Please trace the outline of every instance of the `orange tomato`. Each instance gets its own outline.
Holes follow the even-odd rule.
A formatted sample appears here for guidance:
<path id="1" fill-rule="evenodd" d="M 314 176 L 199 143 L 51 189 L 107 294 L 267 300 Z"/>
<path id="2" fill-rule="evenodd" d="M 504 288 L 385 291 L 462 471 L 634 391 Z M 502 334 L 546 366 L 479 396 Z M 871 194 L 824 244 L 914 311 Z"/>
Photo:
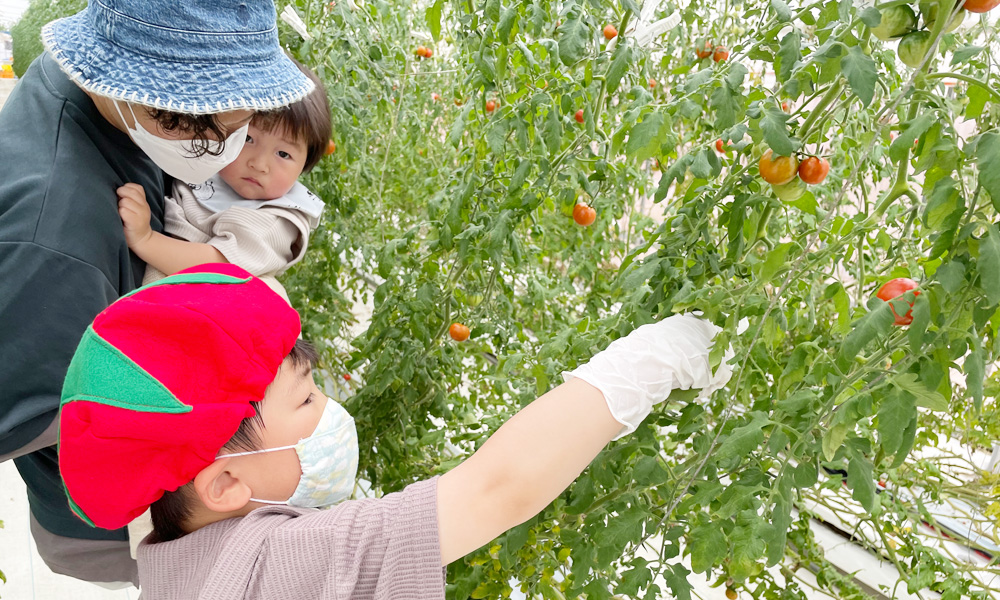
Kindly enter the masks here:
<path id="1" fill-rule="evenodd" d="M 495 110 L 496 106 L 496 102 L 493 100 L 488 100 L 485 104 L 485 110 L 489 113 L 493 112 Z"/>
<path id="2" fill-rule="evenodd" d="M 580 109 L 575 113 L 574 117 L 577 122 L 582 124 L 585 120 L 584 113 L 583 109 Z"/>
<path id="3" fill-rule="evenodd" d="M 470 336 L 470 328 L 460 322 L 453 322 L 449 328 L 449 334 L 452 339 L 459 342 L 467 340 Z"/>
<path id="4" fill-rule="evenodd" d="M 715 47 L 712 56 L 713 60 L 717 63 L 727 60 L 730 54 L 728 49 L 724 46 L 719 46 Z"/>
<path id="5" fill-rule="evenodd" d="M 654 89 L 657 85 L 657 81 L 653 78 L 649 78 L 648 80 L 648 84 L 650 88 L 650 89 Z"/>
<path id="6" fill-rule="evenodd" d="M 983 13 L 993 9 L 1000 4 L 1000 0 L 965 0 L 964 9 L 970 12 L 977 13 Z"/>
<path id="7" fill-rule="evenodd" d="M 574 206 L 573 215 L 574 220 L 578 225 L 587 226 L 593 224 L 596 219 L 596 210 L 585 204 L 579 203 Z"/>
<path id="8" fill-rule="evenodd" d="M 808 184 L 819 184 L 825 179 L 830 169 L 830 164 L 826 159 L 814 156 L 810 156 L 801 162 L 798 169 L 798 174 L 801 180 Z"/>
<path id="9" fill-rule="evenodd" d="M 796 177 L 799 164 L 798 159 L 794 156 L 774 156 L 772 150 L 768 149 L 761 157 L 759 163 L 759 170 L 762 178 L 769 183 L 779 185 L 787 183 Z"/>
<path id="10" fill-rule="evenodd" d="M 440 95 L 437 93 L 432 93 L 432 96 L 431 94 L 432 101 L 436 101 L 435 102 L 440 100 Z"/>
<path id="11" fill-rule="evenodd" d="M 606 40 L 610 40 L 614 38 L 618 35 L 617 29 L 611 24 L 607 24 L 603 29 L 603 34 Z"/>
<path id="12" fill-rule="evenodd" d="M 325 152 L 326 157 L 335 153 L 337 148 L 336 144 L 332 139 L 330 141 L 329 139 Z"/>
<path id="13" fill-rule="evenodd" d="M 700 49 L 696 49 L 696 56 L 700 59 L 707 58 L 712 55 L 714 47 L 711 41 L 705 40 L 703 45 Z"/>
<path id="14" fill-rule="evenodd" d="M 715 147 L 718 153 L 725 154 L 726 152 L 726 148 L 722 139 L 718 139 L 715 144 Z"/>

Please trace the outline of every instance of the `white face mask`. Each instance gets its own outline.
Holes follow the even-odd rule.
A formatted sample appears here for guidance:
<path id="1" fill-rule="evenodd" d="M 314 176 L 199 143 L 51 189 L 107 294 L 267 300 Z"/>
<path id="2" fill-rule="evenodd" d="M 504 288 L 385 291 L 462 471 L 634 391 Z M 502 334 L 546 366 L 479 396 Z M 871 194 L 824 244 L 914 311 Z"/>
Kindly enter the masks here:
<path id="1" fill-rule="evenodd" d="M 189 184 L 202 184 L 236 159 L 245 144 L 249 123 L 234 132 L 224 142 L 207 141 L 207 153 L 197 156 L 192 140 L 175 140 L 161 138 L 145 130 L 139 123 L 130 104 L 128 105 L 135 124 L 135 128 L 129 128 L 116 101 L 115 106 L 133 142 L 158 166 L 164 171 L 175 178 Z M 220 149 L 224 149 L 221 154 L 215 155 Z"/>
<path id="2" fill-rule="evenodd" d="M 322 416 L 313 434 L 300 440 L 297 444 L 255 451 L 218 455 L 216 459 L 295 449 L 298 456 L 302 472 L 297 488 L 287 501 L 264 500 L 251 497 L 250 500 L 266 504 L 306 507 L 321 507 L 330 506 L 348 497 L 353 493 L 358 465 L 358 442 L 354 420 L 340 404 L 328 399 Z"/>

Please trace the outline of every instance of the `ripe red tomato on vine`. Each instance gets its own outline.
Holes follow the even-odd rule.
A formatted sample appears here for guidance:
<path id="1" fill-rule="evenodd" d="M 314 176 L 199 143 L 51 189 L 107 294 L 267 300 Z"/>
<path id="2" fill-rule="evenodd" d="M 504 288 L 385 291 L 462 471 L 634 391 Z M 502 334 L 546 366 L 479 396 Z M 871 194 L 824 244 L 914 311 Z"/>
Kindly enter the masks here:
<path id="1" fill-rule="evenodd" d="M 726 146 L 723 141 L 722 139 L 718 139 L 715 144 L 715 147 L 717 151 L 721 154 L 725 154 L 726 152 Z"/>
<path id="2" fill-rule="evenodd" d="M 798 167 L 798 175 L 803 182 L 813 185 L 821 183 L 826 177 L 830 169 L 830 163 L 826 159 L 814 156 L 810 156 L 803 160 Z"/>
<path id="3" fill-rule="evenodd" d="M 453 322 L 449 328 L 449 334 L 452 339 L 459 342 L 467 340 L 470 335 L 470 330 L 468 326 L 458 322 Z"/>
<path id="4" fill-rule="evenodd" d="M 575 113 L 574 118 L 578 123 L 584 123 L 585 119 L 584 113 L 583 109 L 580 109 Z"/>
<path id="5" fill-rule="evenodd" d="M 333 139 L 329 140 L 324 154 L 327 156 L 334 154 L 337 150 L 337 146 Z"/>
<path id="6" fill-rule="evenodd" d="M 877 291 L 876 296 L 883 301 L 888 302 L 912 290 L 915 297 L 921 292 L 915 289 L 919 286 L 914 280 L 907 278 L 896 278 L 887 282 Z M 898 326 L 908 325 L 912 323 L 912 301 L 909 304 L 911 308 L 903 315 L 899 315 L 890 303 L 890 307 L 894 316 L 894 324 Z"/>
<path id="7" fill-rule="evenodd" d="M 984 13 L 1000 5 L 1000 0 L 965 0 L 964 9 L 970 12 L 977 13 Z"/>
<path id="8" fill-rule="evenodd" d="M 606 24 L 603 29 L 603 34 L 606 40 L 610 40 L 614 38 L 618 35 L 617 29 L 611 24 Z"/>
<path id="9" fill-rule="evenodd" d="M 492 113 L 495 110 L 496 106 L 496 102 L 493 100 L 488 100 L 485 104 L 485 109 L 488 113 Z"/>
<path id="10" fill-rule="evenodd" d="M 578 225 L 586 227 L 594 223 L 596 219 L 596 210 L 585 204 L 579 203 L 574 206 L 573 215 L 574 220 Z"/>

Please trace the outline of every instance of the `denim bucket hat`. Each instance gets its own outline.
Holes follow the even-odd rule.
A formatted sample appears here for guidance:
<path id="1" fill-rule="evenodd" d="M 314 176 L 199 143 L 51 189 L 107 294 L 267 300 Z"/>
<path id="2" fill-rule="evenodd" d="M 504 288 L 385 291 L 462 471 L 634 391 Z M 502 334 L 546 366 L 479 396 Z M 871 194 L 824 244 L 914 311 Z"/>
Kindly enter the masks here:
<path id="1" fill-rule="evenodd" d="M 45 46 L 68 75 L 85 90 L 99 95 L 167 111 L 189 114 L 210 114 L 239 109 L 264 110 L 281 107 L 300 100 L 313 90 L 314 85 L 285 55 L 278 42 L 275 7 L 272 0 L 90 0 L 86 9 L 75 15 L 52 22 L 43 28 L 42 35 Z"/>

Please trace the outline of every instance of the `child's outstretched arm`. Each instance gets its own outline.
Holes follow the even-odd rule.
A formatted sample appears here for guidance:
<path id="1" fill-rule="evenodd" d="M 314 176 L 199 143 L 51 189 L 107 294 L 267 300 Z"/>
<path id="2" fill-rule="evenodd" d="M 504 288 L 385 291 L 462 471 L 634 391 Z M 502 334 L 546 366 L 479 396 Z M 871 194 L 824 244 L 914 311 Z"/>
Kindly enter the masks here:
<path id="1" fill-rule="evenodd" d="M 187 268 L 206 263 L 227 263 L 225 256 L 213 246 L 207 244 L 184 241 L 161 234 L 152 230 L 150 224 L 151 212 L 145 197 L 144 189 L 138 184 L 128 183 L 116 190 L 119 200 L 119 213 L 123 223 L 126 241 L 130 249 L 145 262 L 168 275 Z"/>
<path id="2" fill-rule="evenodd" d="M 690 315 L 676 315 L 654 324 L 643 326 L 616 341 L 586 364 L 567 375 L 568 381 L 540 397 L 505 423 L 475 454 L 439 479 L 438 486 L 438 512 L 442 565 L 451 563 L 540 512 L 578 476 L 609 441 L 633 431 L 655 404 L 664 400 L 672 389 L 702 388 L 709 392 L 724 386 L 732 373 L 725 361 L 714 375 L 709 364 L 709 354 L 717 327 Z"/>

